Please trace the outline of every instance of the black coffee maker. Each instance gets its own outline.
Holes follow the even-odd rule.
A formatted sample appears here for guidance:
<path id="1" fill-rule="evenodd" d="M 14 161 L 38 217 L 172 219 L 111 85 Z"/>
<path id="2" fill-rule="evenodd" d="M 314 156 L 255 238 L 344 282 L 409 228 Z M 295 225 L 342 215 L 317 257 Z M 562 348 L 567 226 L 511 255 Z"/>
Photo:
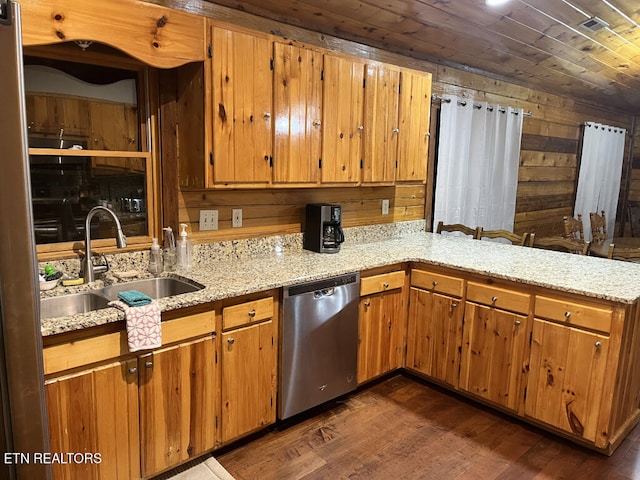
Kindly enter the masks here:
<path id="1" fill-rule="evenodd" d="M 321 253 L 335 253 L 339 252 L 341 243 L 344 243 L 344 234 L 341 225 L 341 209 L 340 205 L 328 204 L 307 204 L 304 228 L 303 244 L 303 248 L 309 250 Z"/>

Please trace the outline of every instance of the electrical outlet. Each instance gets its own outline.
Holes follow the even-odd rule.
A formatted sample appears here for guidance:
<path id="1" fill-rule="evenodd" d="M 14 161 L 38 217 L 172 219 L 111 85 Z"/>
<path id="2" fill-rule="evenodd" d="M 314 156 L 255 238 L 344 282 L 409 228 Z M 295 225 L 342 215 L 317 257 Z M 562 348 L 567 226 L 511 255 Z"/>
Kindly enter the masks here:
<path id="1" fill-rule="evenodd" d="M 389 200 L 387 199 L 383 199 L 382 202 L 382 214 L 385 215 L 389 214 Z"/>
<path id="2" fill-rule="evenodd" d="M 218 230 L 218 210 L 200 210 L 199 231 L 211 230 Z"/>
<path id="3" fill-rule="evenodd" d="M 242 227 L 242 209 L 232 209 L 232 227 Z"/>

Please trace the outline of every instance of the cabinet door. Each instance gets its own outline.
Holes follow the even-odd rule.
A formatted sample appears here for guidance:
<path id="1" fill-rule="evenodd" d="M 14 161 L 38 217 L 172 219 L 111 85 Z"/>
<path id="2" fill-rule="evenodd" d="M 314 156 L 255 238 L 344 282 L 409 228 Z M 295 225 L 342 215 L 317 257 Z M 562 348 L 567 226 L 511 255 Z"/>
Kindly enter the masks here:
<path id="1" fill-rule="evenodd" d="M 139 358 L 140 384 L 140 425 L 142 465 L 142 475 L 146 477 L 189 459 L 215 446 L 215 350 L 213 336 L 208 336 L 199 340 L 162 349 Z"/>
<path id="2" fill-rule="evenodd" d="M 271 177 L 270 158 L 272 154 L 271 117 L 272 93 L 271 42 L 265 37 L 213 27 L 213 153 L 214 157 L 213 180 L 216 184 L 268 184 Z"/>
<path id="3" fill-rule="evenodd" d="M 498 309 L 467 302 L 465 308 L 465 322 L 463 340 L 462 360 L 460 371 L 460 388 L 507 408 L 517 411 L 522 399 L 521 376 L 525 361 L 523 357 L 527 339 L 526 317 Z"/>
<path id="4" fill-rule="evenodd" d="M 398 163 L 396 175 L 396 182 L 417 181 L 424 182 L 426 178 L 426 173 L 429 138 L 428 134 L 429 130 L 431 97 L 431 74 L 402 70 L 401 78 L 399 117 L 398 150 Z"/>
<path id="5" fill-rule="evenodd" d="M 135 106 L 123 104 L 90 101 L 89 104 L 89 110 L 91 131 L 88 148 L 96 150 L 123 151 L 138 151 L 137 136 L 137 117 Z"/>
<path id="6" fill-rule="evenodd" d="M 463 309 L 459 304 L 461 300 L 411 287 L 407 339 L 407 368 L 418 371 L 443 382 L 454 386 L 458 385 L 460 358 L 459 350 L 462 342 L 462 321 Z"/>
<path id="7" fill-rule="evenodd" d="M 28 93 L 26 99 L 27 122 L 30 133 L 41 133 L 59 136 L 61 133 L 66 136 L 72 135 L 79 136 L 89 136 L 89 120 L 88 101 L 78 98 Z"/>
<path id="8" fill-rule="evenodd" d="M 221 425 L 223 444 L 229 441 L 275 422 L 275 398 L 277 371 L 277 352 L 275 344 L 275 326 L 273 320 L 268 321 L 223 333 L 221 337 L 222 412 Z"/>
<path id="9" fill-rule="evenodd" d="M 321 179 L 322 183 L 358 183 L 360 175 L 360 165 L 362 150 L 363 111 L 363 93 L 364 65 L 356 61 L 329 55 L 324 55 L 324 62 L 323 111 L 322 134 L 322 158 Z"/>
<path id="10" fill-rule="evenodd" d="M 603 399 L 603 392 L 602 388 L 609 345 L 609 337 L 545 321 L 535 318 L 532 337 L 530 367 L 525 406 L 526 415 L 542 421 L 587 440 L 597 442 L 599 416 Z"/>
<path id="11" fill-rule="evenodd" d="M 367 65 L 365 73 L 365 85 L 363 147 L 363 183 L 386 183 L 391 184 L 395 179 L 398 139 L 398 114 L 400 71 L 387 66 L 375 65 Z"/>
<path id="12" fill-rule="evenodd" d="M 361 383 L 398 368 L 402 367 L 403 362 L 405 327 L 403 311 L 405 313 L 402 290 L 398 288 L 390 291 L 364 297 L 360 300 L 358 362 L 357 382 Z"/>
<path id="13" fill-rule="evenodd" d="M 71 452 L 100 454 L 100 462 L 66 463 L 52 463 L 54 479 L 121 480 L 140 478 L 138 411 L 138 378 L 135 359 L 125 362 L 117 362 L 69 376 L 47 381 L 45 387 L 50 435 L 51 452 Z"/>
<path id="14" fill-rule="evenodd" d="M 274 109 L 275 123 L 273 173 L 273 182 L 277 184 L 315 184 L 318 180 L 318 167 L 321 156 L 321 134 L 322 72 L 323 54 L 307 49 L 275 42 L 274 69 Z"/>

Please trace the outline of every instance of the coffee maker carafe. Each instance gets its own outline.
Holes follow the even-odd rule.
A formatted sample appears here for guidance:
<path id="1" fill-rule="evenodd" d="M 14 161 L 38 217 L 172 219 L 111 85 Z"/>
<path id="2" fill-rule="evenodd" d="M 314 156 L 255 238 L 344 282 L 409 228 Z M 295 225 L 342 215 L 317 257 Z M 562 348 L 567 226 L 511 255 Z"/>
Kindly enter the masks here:
<path id="1" fill-rule="evenodd" d="M 304 229 L 303 248 L 309 250 L 321 253 L 336 253 L 340 251 L 340 246 L 344 241 L 344 234 L 341 225 L 341 209 L 340 205 L 326 204 L 307 204 Z"/>

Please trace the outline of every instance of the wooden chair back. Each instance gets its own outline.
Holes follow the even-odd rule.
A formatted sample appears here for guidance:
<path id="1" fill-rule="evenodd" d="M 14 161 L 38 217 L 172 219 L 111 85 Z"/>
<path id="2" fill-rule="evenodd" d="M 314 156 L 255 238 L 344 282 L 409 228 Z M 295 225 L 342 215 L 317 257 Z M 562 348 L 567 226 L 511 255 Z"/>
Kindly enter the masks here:
<path id="1" fill-rule="evenodd" d="M 565 236 L 567 238 L 584 241 L 584 235 L 582 219 L 582 215 L 578 214 L 577 219 L 570 217 L 565 216 L 563 219 Z"/>
<path id="2" fill-rule="evenodd" d="M 590 222 L 592 234 L 592 242 L 602 242 L 608 238 L 605 211 L 603 210 L 600 215 L 594 212 L 590 212 Z"/>
<path id="3" fill-rule="evenodd" d="M 478 239 L 482 240 L 483 238 L 494 239 L 505 239 L 510 241 L 513 245 L 528 246 L 527 242 L 528 236 L 528 232 L 520 235 L 507 230 L 485 230 L 481 227 L 478 227 Z"/>
<path id="4" fill-rule="evenodd" d="M 616 248 L 614 244 L 610 244 L 608 251 L 608 258 L 611 259 L 629 261 L 636 262 L 640 262 L 640 248 Z"/>
<path id="5" fill-rule="evenodd" d="M 437 227 L 436 233 L 449 232 L 461 232 L 466 235 L 470 236 L 474 239 L 478 239 L 479 227 L 475 228 L 476 229 L 460 224 L 445 224 L 440 220 Z"/>
<path id="6" fill-rule="evenodd" d="M 587 255 L 589 251 L 591 243 L 564 237 L 538 237 L 534 234 L 529 234 L 529 245 L 536 248 L 560 251 L 571 253 L 576 253 L 582 255 Z"/>
<path id="7" fill-rule="evenodd" d="M 627 209 L 629 224 L 630 222 L 631 233 L 633 237 L 640 237 L 640 202 L 636 201 L 629 201 L 627 205 Z"/>

